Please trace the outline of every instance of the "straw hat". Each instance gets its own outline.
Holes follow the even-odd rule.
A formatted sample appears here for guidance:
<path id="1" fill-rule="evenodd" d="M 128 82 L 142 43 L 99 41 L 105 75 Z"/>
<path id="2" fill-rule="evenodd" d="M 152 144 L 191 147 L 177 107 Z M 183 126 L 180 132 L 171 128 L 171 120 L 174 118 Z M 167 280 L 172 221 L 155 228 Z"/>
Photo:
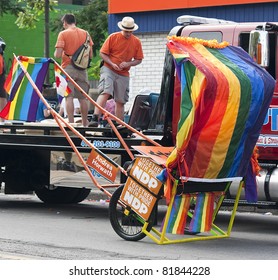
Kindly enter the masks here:
<path id="1" fill-rule="evenodd" d="M 125 17 L 121 20 L 123 21 L 118 22 L 118 26 L 121 30 L 128 31 L 134 31 L 138 29 L 138 25 L 135 23 L 133 18 L 131 17 Z"/>

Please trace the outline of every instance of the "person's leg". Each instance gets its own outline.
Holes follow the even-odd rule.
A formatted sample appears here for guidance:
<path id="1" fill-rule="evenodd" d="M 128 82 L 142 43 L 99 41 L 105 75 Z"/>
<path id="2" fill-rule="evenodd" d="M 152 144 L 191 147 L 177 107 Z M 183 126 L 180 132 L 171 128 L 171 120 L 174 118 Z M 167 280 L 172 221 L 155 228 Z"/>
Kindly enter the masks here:
<path id="1" fill-rule="evenodd" d="M 4 107 L 5 107 L 7 103 L 7 99 L 2 97 L 0 99 L 0 111 L 2 111 Z M 1 118 L 0 121 L 4 122 L 3 121 L 5 120 Z"/>
<path id="2" fill-rule="evenodd" d="M 0 110 L 1 112 L 6 105 L 7 103 L 7 94 L 4 88 L 5 79 L 3 74 L 2 76 L 1 74 L 0 79 Z M 0 121 L 4 121 L 5 120 L 1 118 Z"/>
<path id="3" fill-rule="evenodd" d="M 115 110 L 115 114 L 119 119 L 124 120 L 124 107 L 125 103 L 129 100 L 129 77 L 118 75 L 116 81 L 115 79 L 114 88 L 114 99 L 116 103 Z"/>
<path id="4" fill-rule="evenodd" d="M 68 81 L 68 87 L 70 88 L 71 92 L 69 95 L 64 97 L 65 99 L 65 106 L 69 123 L 73 123 L 74 121 L 74 107 L 73 100 L 75 91 L 75 87 L 71 81 Z M 64 69 L 67 73 L 73 80 L 77 82 L 76 79 L 77 79 L 76 72 L 72 65 L 69 65 Z"/>
<path id="5" fill-rule="evenodd" d="M 97 102 L 97 104 L 104 108 L 106 104 L 107 101 L 111 95 L 108 93 L 103 93 L 99 95 L 96 102 Z M 97 107 L 95 107 L 94 111 L 94 115 L 100 115 L 100 113 L 101 113 L 99 108 Z"/>
<path id="6" fill-rule="evenodd" d="M 113 71 L 108 68 L 103 66 L 101 69 L 100 78 L 100 80 L 98 88 L 99 95 L 96 102 L 99 105 L 103 108 L 105 107 L 107 101 L 113 94 L 113 87 L 115 75 Z M 99 123 L 99 121 L 101 114 L 101 110 L 97 107 L 95 105 L 94 112 L 91 122 L 90 121 L 89 126 L 93 127 L 97 127 Z"/>
<path id="7" fill-rule="evenodd" d="M 79 99 L 80 107 L 81 116 L 82 120 L 82 124 L 83 126 L 87 126 L 88 124 L 88 104 L 87 99 Z"/>
<path id="8" fill-rule="evenodd" d="M 84 94 L 77 89 L 75 89 L 74 96 L 76 98 L 78 98 L 80 105 L 80 111 L 82 120 L 82 124 L 84 127 L 88 126 L 88 101 L 85 94 Z M 77 78 L 75 80 L 87 95 L 89 92 L 89 83 L 88 79 L 87 72 L 86 70 L 74 70 L 78 72 L 75 73 Z M 73 116 L 74 114 L 74 100 L 73 102 Z"/>
<path id="9" fill-rule="evenodd" d="M 115 111 L 115 113 L 116 117 L 117 117 L 122 120 L 124 120 L 124 103 L 116 102 Z"/>
<path id="10" fill-rule="evenodd" d="M 74 123 L 74 109 L 73 100 L 73 96 L 67 96 L 65 100 L 65 103 L 67 114 L 68 119 L 69 123 Z"/>

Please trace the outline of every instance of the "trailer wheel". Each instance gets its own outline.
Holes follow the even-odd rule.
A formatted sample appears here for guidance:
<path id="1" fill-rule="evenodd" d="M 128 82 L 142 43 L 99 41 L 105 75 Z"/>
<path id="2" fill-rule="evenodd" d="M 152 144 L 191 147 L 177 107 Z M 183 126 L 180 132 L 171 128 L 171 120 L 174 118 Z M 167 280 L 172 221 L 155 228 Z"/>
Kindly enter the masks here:
<path id="1" fill-rule="evenodd" d="M 76 188 L 58 187 L 54 188 L 50 188 L 44 187 L 45 188 L 36 189 L 35 192 L 39 199 L 45 203 L 54 204 L 65 204 L 76 203 L 80 202 L 84 199 L 86 198 L 89 193 L 87 192 L 87 188 L 85 193 L 82 189 Z M 87 194 L 85 197 L 86 192 Z"/>
<path id="2" fill-rule="evenodd" d="M 138 241 L 142 239 L 146 236 L 142 231 L 143 224 L 144 222 L 135 212 L 131 211 L 127 217 L 124 213 L 125 208 L 121 206 L 118 202 L 124 186 L 119 186 L 115 191 L 112 196 L 110 200 L 109 207 L 109 214 L 110 222 L 115 232 L 122 238 L 128 241 Z M 153 219 L 152 217 L 147 230 L 150 230 L 153 224 Z"/>
<path id="3" fill-rule="evenodd" d="M 87 198 L 90 193 L 91 190 L 90 189 L 82 188 L 83 189 L 78 189 L 78 192 L 75 198 L 74 197 L 71 203 L 77 203 L 81 202 Z"/>

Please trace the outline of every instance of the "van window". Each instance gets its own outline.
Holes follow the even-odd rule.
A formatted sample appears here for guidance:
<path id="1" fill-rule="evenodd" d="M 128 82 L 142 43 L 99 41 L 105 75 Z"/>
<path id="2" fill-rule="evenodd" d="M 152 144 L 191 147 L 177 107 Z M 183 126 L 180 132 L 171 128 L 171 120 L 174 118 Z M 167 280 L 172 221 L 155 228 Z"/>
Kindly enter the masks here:
<path id="1" fill-rule="evenodd" d="M 273 33 L 269 32 L 269 66 L 266 70 L 271 74 L 274 79 L 276 79 L 276 51 L 275 51 L 277 47 L 277 37 L 276 33 Z M 239 46 L 243 48 L 247 53 L 249 48 L 249 43 L 250 33 L 241 33 L 239 36 Z"/>
<path id="2" fill-rule="evenodd" d="M 247 52 L 248 52 L 249 46 L 250 32 L 246 33 L 240 33 L 239 36 L 239 46 L 245 50 Z"/>
<path id="3" fill-rule="evenodd" d="M 276 70 L 277 54 L 276 52 L 277 48 L 277 33 L 275 33 L 269 32 L 269 66 L 267 69 L 267 70 L 272 76 L 275 80 L 277 77 L 277 72 L 276 74 L 277 68 Z"/>
<path id="4" fill-rule="evenodd" d="M 205 40 L 212 40 L 216 39 L 218 42 L 222 42 L 223 38 L 222 32 L 218 31 L 214 31 L 208 32 L 209 31 L 206 31 L 202 32 L 194 32 L 190 33 L 190 37 L 197 38 Z"/>

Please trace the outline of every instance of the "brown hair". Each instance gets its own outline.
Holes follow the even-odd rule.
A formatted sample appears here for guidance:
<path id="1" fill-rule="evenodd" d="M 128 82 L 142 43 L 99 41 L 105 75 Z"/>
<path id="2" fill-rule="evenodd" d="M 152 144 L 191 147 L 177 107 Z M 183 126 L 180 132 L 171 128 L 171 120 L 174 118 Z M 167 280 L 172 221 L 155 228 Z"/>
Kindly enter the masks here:
<path id="1" fill-rule="evenodd" d="M 61 20 L 62 22 L 66 22 L 67 24 L 71 24 L 75 23 L 74 24 L 76 23 L 75 16 L 72 14 L 65 14 L 62 18 Z"/>

